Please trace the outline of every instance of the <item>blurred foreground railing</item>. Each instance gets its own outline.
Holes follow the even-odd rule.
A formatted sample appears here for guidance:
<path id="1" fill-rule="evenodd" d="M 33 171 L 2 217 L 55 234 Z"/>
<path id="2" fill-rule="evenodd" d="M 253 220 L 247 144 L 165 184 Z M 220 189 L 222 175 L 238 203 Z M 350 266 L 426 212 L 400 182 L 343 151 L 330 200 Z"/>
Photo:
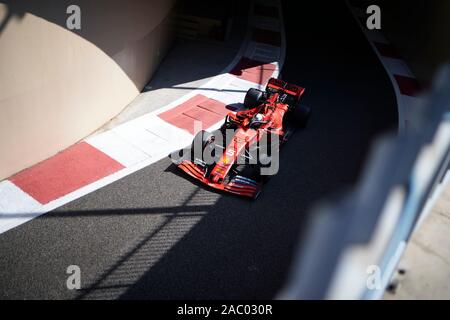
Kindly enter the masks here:
<path id="1" fill-rule="evenodd" d="M 449 170 L 450 152 L 450 65 L 443 68 L 430 91 L 422 97 L 416 106 L 409 106 L 413 111 L 411 126 L 406 134 L 398 135 L 394 134 L 382 137 L 375 144 L 362 177 L 355 187 L 337 201 L 319 205 L 312 213 L 306 235 L 301 239 L 289 279 L 278 298 L 285 299 L 377 299 L 382 295 L 391 278 L 413 230 L 424 217 L 435 199 L 442 183 L 450 180 Z"/>

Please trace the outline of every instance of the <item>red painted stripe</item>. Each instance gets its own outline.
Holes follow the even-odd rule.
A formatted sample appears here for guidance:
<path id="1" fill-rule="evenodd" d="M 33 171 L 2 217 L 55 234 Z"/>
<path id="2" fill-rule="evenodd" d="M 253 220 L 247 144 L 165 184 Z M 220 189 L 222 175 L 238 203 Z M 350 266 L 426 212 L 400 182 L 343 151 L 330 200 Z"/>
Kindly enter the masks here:
<path id="1" fill-rule="evenodd" d="M 224 108 L 224 104 L 220 103 L 217 101 L 213 99 L 208 99 L 199 103 L 198 106 L 200 108 L 205 109 L 209 111 L 217 114 L 222 117 L 224 117 L 229 113 L 229 109 Z"/>
<path id="2" fill-rule="evenodd" d="M 398 75 L 394 75 L 394 79 L 395 78 L 398 85 L 401 93 L 405 95 L 411 96 L 415 96 L 421 91 L 421 87 L 417 80 L 414 78 Z"/>
<path id="3" fill-rule="evenodd" d="M 252 39 L 254 41 L 274 46 L 281 46 L 281 35 L 279 32 L 257 28 L 253 28 Z"/>
<path id="4" fill-rule="evenodd" d="M 256 83 L 261 84 L 265 84 L 273 74 L 277 67 L 273 64 L 267 63 L 243 57 L 230 72 L 230 73 L 242 79 Z"/>
<path id="5" fill-rule="evenodd" d="M 401 59 L 401 57 L 395 49 L 394 47 L 389 44 L 386 44 L 377 42 L 373 42 L 380 55 L 391 58 L 400 59 Z"/>
<path id="6" fill-rule="evenodd" d="M 174 108 L 158 115 L 163 120 L 189 132 L 194 135 L 194 121 L 200 121 L 202 125 L 202 129 L 205 129 L 220 121 L 228 112 L 225 104 L 216 100 L 208 98 L 199 94 L 197 95 Z"/>
<path id="7" fill-rule="evenodd" d="M 85 142 L 81 142 L 70 147 L 56 155 L 38 164 L 15 175 L 8 179 L 43 205 L 78 189 L 124 168 L 124 166 L 107 155 Z"/>

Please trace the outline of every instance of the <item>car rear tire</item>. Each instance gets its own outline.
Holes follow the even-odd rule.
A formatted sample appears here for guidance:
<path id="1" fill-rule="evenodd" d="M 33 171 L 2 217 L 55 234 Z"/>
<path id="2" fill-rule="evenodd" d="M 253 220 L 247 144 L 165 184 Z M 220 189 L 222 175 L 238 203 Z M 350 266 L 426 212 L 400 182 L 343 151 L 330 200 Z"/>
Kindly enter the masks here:
<path id="1" fill-rule="evenodd" d="M 306 125 L 308 121 L 310 116 L 311 110 L 308 106 L 302 105 L 299 104 L 293 111 L 293 117 L 295 120 L 298 126 L 302 128 L 306 127 Z"/>
<path id="2" fill-rule="evenodd" d="M 260 90 L 254 88 L 250 88 L 247 92 L 244 101 L 244 108 L 247 109 L 251 109 L 257 107 L 259 103 L 261 103 L 262 100 L 264 95 L 264 92 Z"/>

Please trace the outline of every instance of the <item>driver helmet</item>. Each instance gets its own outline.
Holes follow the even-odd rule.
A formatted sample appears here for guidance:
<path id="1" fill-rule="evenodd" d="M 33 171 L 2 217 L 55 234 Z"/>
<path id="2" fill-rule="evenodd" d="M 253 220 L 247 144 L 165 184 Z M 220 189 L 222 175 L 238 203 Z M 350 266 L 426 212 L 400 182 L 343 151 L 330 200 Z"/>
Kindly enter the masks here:
<path id="1" fill-rule="evenodd" d="M 263 114 L 259 113 L 257 114 L 256 114 L 254 119 L 257 121 L 263 121 L 264 117 Z"/>

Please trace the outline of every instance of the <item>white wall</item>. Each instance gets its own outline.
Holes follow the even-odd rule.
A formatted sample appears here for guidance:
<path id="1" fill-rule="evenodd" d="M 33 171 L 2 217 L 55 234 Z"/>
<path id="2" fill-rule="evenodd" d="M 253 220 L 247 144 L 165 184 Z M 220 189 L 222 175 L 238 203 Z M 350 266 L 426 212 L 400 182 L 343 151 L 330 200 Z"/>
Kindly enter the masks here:
<path id="1" fill-rule="evenodd" d="M 0 180 L 49 157 L 80 140 L 111 119 L 133 100 L 150 78 L 167 50 L 171 41 L 169 17 L 174 1 L 161 0 L 103 1 L 28 1 L 14 0 L 0 3 L 0 79 Z M 66 8 L 70 4 L 78 4 L 81 8 L 82 30 L 73 32 L 65 28 Z"/>

